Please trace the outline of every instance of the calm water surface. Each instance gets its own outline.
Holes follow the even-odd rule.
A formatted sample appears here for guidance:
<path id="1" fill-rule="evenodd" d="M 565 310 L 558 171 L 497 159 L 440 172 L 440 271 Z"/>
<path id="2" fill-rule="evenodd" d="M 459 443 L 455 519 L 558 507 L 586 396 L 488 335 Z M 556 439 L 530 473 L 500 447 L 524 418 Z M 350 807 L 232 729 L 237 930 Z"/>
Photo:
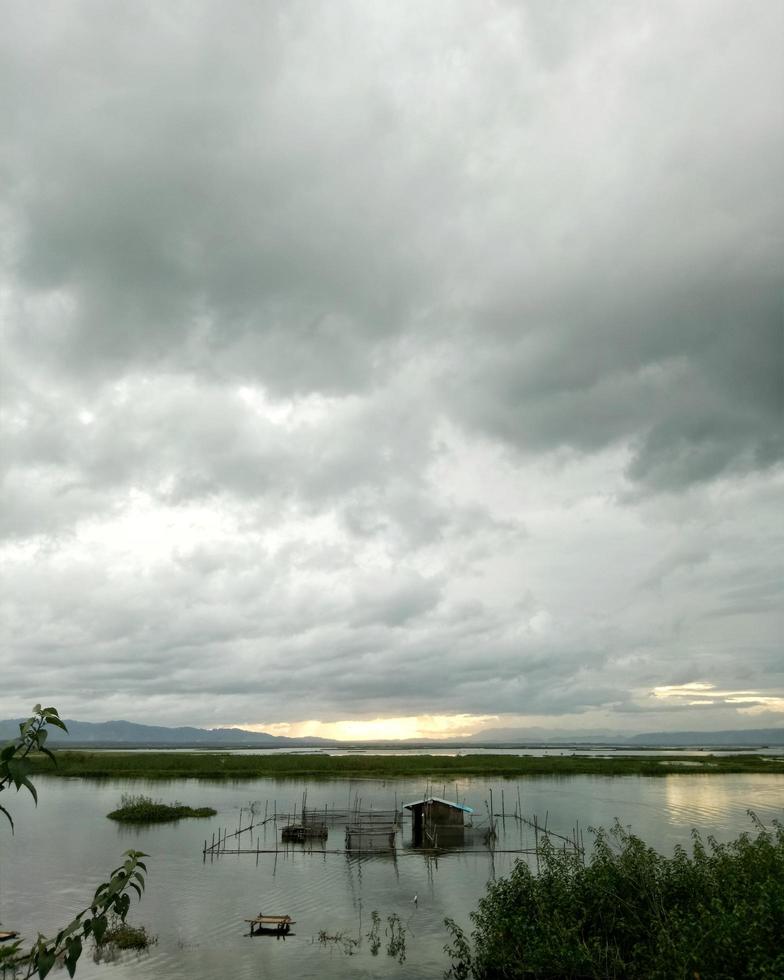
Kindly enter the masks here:
<path id="1" fill-rule="evenodd" d="M 0 923 L 32 937 L 65 924 L 88 900 L 92 890 L 118 862 L 124 849 L 133 847 L 150 853 L 148 887 L 142 903 L 133 905 L 129 920 L 146 926 L 159 940 L 144 954 L 124 953 L 113 963 L 96 964 L 85 951 L 76 976 L 106 980 L 185 978 L 440 977 L 446 967 L 444 918 L 449 915 L 464 925 L 491 877 L 508 873 L 516 855 L 486 852 L 481 841 L 490 789 L 496 810 L 514 811 L 519 798 L 524 814 L 548 820 L 550 828 L 567 834 L 576 826 L 609 825 L 617 818 L 666 854 L 678 843 L 688 844 L 692 826 L 725 841 L 752 827 L 745 811 L 751 807 L 763 820 L 784 816 L 784 777 L 763 775 L 711 776 L 674 775 L 660 778 L 583 776 L 505 780 L 469 779 L 429 787 L 431 791 L 475 807 L 475 828 L 463 851 L 428 859 L 410 847 L 410 823 L 404 823 L 395 856 L 354 858 L 296 847 L 260 855 L 225 855 L 211 862 L 202 858 L 203 843 L 219 825 L 235 830 L 241 809 L 256 801 L 284 812 L 298 807 L 306 790 L 308 807 L 345 807 L 359 795 L 363 808 L 385 808 L 422 797 L 426 787 L 418 780 L 257 780 L 215 783 L 189 780 L 142 782 L 38 779 L 40 804 L 36 810 L 27 795 L 3 794 L 16 820 L 16 836 L 0 827 Z M 218 817 L 134 830 L 105 819 L 123 792 L 144 793 L 160 799 L 215 807 Z M 260 911 L 291 914 L 297 924 L 285 942 L 272 937 L 248 938 L 243 919 Z M 369 931 L 373 909 L 382 917 L 382 947 L 374 958 L 366 938 L 350 957 L 337 947 L 319 944 L 319 931 L 359 938 Z M 385 953 L 383 927 L 391 914 L 397 914 L 406 927 L 406 960 L 402 965 Z M 533 831 L 511 819 L 499 824 L 498 849 L 533 847 Z M 275 848 L 280 833 L 272 826 L 254 831 L 262 847 Z M 344 827 L 332 828 L 326 849 L 342 849 Z"/>

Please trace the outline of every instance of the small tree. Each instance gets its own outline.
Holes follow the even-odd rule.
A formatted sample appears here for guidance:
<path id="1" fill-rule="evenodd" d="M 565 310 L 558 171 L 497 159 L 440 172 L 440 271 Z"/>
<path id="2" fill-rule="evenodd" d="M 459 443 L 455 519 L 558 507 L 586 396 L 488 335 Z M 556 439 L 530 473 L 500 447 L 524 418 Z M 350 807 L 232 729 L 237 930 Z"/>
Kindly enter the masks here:
<path id="1" fill-rule="evenodd" d="M 21 940 L 0 946 L 0 971 L 12 970 L 23 978 L 38 976 L 43 980 L 60 957 L 72 978 L 82 950 L 83 941 L 93 935 L 99 943 L 107 928 L 109 915 L 114 914 L 124 921 L 130 906 L 130 890 L 134 890 L 140 898 L 144 888 L 146 867 L 141 858 L 146 856 L 141 852 L 130 850 L 124 853 L 124 862 L 112 871 L 108 880 L 98 886 L 91 902 L 51 939 L 40 935 L 30 950 L 23 950 Z M 46 746 L 49 725 L 68 731 L 54 707 L 43 708 L 38 704 L 33 710 L 33 715 L 20 725 L 20 735 L 0 748 L 0 793 L 12 785 L 19 791 L 23 787 L 30 791 L 37 805 L 37 792 L 29 777 L 30 769 L 27 759 L 32 751 L 45 753 L 56 765 L 56 759 Z M 12 833 L 14 828 L 13 820 L 7 808 L 0 804 L 0 811 L 9 821 Z"/>

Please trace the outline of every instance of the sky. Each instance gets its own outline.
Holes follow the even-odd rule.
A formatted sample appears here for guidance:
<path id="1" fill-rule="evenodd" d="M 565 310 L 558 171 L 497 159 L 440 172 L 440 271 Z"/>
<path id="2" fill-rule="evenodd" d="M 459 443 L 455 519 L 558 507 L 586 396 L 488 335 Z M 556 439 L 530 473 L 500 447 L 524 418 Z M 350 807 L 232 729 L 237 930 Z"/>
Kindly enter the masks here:
<path id="1" fill-rule="evenodd" d="M 783 202 L 784 144 L 784 6 L 779 0 L 658 2 L 232 2 L 8 2 L 0 38 L 0 717 L 19 717 L 43 700 L 69 718 L 255 728 L 280 734 L 373 737 L 461 736 L 489 729 L 638 732 L 784 726 L 782 571 L 784 464 Z"/>

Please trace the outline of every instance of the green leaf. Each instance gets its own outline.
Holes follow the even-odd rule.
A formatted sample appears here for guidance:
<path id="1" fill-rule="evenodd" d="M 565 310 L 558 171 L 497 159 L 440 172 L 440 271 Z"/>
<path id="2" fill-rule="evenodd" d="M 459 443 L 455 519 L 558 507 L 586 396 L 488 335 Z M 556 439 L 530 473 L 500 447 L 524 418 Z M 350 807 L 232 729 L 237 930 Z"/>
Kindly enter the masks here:
<path id="1" fill-rule="evenodd" d="M 75 917 L 58 935 L 57 943 L 59 944 L 64 938 L 69 937 L 81 927 L 80 917 Z"/>
<path id="2" fill-rule="evenodd" d="M 17 787 L 17 789 L 21 787 L 24 778 L 29 770 L 26 761 L 20 758 L 12 758 L 5 763 L 5 767 Z"/>
<path id="3" fill-rule="evenodd" d="M 82 952 L 82 945 L 79 937 L 75 937 L 68 941 L 65 959 L 65 965 L 70 977 L 74 976 L 77 962 Z"/>
<path id="4" fill-rule="evenodd" d="M 43 946 L 37 954 L 34 959 L 40 979 L 43 980 L 47 975 L 55 964 L 56 958 L 54 951 Z"/>
<path id="5" fill-rule="evenodd" d="M 5 766 L 18 791 L 23 785 L 28 789 L 37 804 L 37 792 L 34 786 L 27 776 L 28 771 L 28 767 L 25 761 L 21 759 L 9 759 Z"/>
<path id="6" fill-rule="evenodd" d="M 108 926 L 107 918 L 105 914 L 101 915 L 97 916 L 92 920 L 92 930 L 96 940 L 96 942 L 100 944 Z"/>
<path id="7" fill-rule="evenodd" d="M 12 818 L 10 814 L 4 806 L 0 805 L 0 813 L 4 814 L 8 820 L 11 826 L 12 834 L 14 831 L 14 823 Z"/>

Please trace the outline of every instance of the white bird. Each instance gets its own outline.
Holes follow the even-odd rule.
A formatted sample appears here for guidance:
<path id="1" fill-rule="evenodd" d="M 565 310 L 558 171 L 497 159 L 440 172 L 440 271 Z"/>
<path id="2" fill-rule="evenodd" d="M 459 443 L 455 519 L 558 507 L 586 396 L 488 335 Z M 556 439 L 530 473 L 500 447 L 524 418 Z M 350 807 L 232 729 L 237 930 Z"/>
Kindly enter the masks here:
<path id="1" fill-rule="evenodd" d="M 418 903 L 418 894 L 416 894 L 413 899 L 414 904 L 417 905 Z"/>

